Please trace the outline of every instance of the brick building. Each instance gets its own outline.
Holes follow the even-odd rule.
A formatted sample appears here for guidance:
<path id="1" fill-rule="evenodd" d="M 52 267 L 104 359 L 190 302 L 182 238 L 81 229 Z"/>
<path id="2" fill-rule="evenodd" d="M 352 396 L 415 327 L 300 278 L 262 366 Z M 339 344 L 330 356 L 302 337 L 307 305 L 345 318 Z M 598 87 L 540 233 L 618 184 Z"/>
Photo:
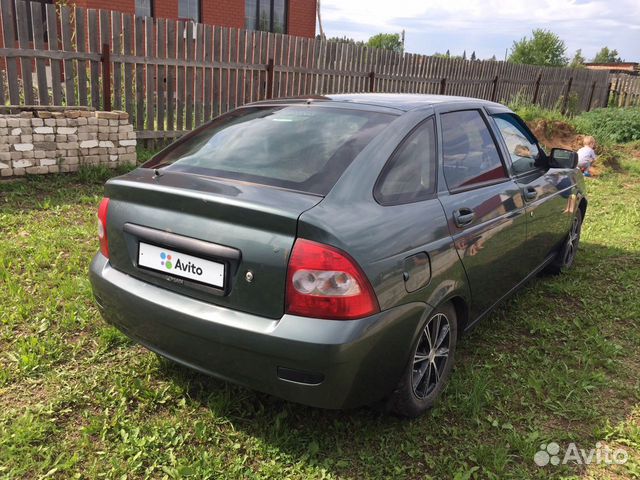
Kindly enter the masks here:
<path id="1" fill-rule="evenodd" d="M 74 0 L 74 4 L 80 7 L 116 10 L 139 15 L 175 19 L 188 19 L 207 24 L 231 27 L 270 31 L 298 36 L 315 37 L 316 11 L 316 0 Z"/>

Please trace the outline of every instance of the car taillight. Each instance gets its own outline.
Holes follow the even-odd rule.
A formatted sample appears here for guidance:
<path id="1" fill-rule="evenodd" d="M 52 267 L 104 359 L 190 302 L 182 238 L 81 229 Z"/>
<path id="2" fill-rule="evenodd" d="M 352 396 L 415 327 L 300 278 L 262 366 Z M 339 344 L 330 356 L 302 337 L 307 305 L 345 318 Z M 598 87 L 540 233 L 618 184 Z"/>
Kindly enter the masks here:
<path id="1" fill-rule="evenodd" d="M 109 258 L 109 251 L 107 233 L 107 216 L 109 204 L 109 198 L 104 197 L 101 202 L 98 209 L 98 234 L 100 245 L 100 250 L 103 256 Z"/>
<path id="2" fill-rule="evenodd" d="M 286 313 L 315 318 L 350 320 L 364 317 L 379 311 L 379 306 L 373 290 L 365 275 L 355 262 L 345 253 L 336 248 L 304 239 L 297 239 L 289 260 L 286 289 Z"/>

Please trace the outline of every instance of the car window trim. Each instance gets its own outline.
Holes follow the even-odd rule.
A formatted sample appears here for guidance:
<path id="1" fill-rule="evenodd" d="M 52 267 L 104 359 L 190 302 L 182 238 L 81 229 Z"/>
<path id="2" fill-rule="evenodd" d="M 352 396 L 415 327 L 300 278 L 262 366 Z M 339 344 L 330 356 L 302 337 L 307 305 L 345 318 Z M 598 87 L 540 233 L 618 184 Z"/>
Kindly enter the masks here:
<path id="1" fill-rule="evenodd" d="M 372 194 L 376 203 L 382 206 L 390 206 L 411 204 L 433 199 L 437 197 L 438 187 L 439 159 L 439 131 L 435 113 L 433 113 L 421 120 L 406 134 L 394 149 L 381 170 L 377 177 L 373 187 Z M 392 163 L 399 151 L 410 136 L 427 122 L 433 120 L 433 124 L 435 144 L 435 158 L 433 187 L 430 192 L 423 197 L 417 199 L 409 200 L 383 201 L 379 199 L 379 186 L 383 177 L 388 171 L 392 167 Z"/>
<path id="2" fill-rule="evenodd" d="M 463 186 L 453 189 L 454 190 L 448 189 L 449 193 L 452 195 L 490 186 L 492 186 L 512 181 L 512 177 L 505 177 L 500 179 L 490 180 L 473 184 L 468 186 Z"/>
<path id="3" fill-rule="evenodd" d="M 462 186 L 451 189 L 445 179 L 445 183 L 449 192 L 453 194 L 464 192 L 492 185 L 496 185 L 502 183 L 512 180 L 512 172 L 505 160 L 501 145 L 497 139 L 496 134 L 493 130 L 494 125 L 489 122 L 487 113 L 483 107 L 479 105 L 477 106 L 468 106 L 464 108 L 443 110 L 437 113 L 439 122 L 441 125 L 441 116 L 446 114 L 467 111 L 477 111 L 482 119 L 493 141 L 505 174 L 503 178 L 476 183 L 466 186 Z M 439 143 L 444 143 L 444 128 L 440 129 Z M 442 156 L 443 170 L 444 168 L 444 156 Z"/>

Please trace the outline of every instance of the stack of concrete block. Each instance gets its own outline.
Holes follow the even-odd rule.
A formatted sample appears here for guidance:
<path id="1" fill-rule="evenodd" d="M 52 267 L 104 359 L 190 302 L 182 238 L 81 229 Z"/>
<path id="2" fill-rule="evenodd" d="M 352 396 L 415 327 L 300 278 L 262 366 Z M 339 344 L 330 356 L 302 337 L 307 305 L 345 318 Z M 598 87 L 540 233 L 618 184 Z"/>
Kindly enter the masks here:
<path id="1" fill-rule="evenodd" d="M 16 115 L 0 115 L 0 176 L 4 177 L 76 171 L 81 165 L 105 165 L 113 168 L 120 165 L 136 165 L 136 134 L 126 112 L 83 111 L 70 109 L 63 112 L 53 111 L 23 112 Z"/>

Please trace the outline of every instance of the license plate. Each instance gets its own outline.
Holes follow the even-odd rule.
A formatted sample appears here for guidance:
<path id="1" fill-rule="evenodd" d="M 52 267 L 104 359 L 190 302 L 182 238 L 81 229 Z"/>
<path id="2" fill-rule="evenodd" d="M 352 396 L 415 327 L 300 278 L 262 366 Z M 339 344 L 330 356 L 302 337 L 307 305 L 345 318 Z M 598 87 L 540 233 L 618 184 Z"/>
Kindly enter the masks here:
<path id="1" fill-rule="evenodd" d="M 192 280 L 219 288 L 224 288 L 224 264 L 200 258 L 157 246 L 140 242 L 139 246 L 138 265 L 150 269 L 177 277 Z"/>

